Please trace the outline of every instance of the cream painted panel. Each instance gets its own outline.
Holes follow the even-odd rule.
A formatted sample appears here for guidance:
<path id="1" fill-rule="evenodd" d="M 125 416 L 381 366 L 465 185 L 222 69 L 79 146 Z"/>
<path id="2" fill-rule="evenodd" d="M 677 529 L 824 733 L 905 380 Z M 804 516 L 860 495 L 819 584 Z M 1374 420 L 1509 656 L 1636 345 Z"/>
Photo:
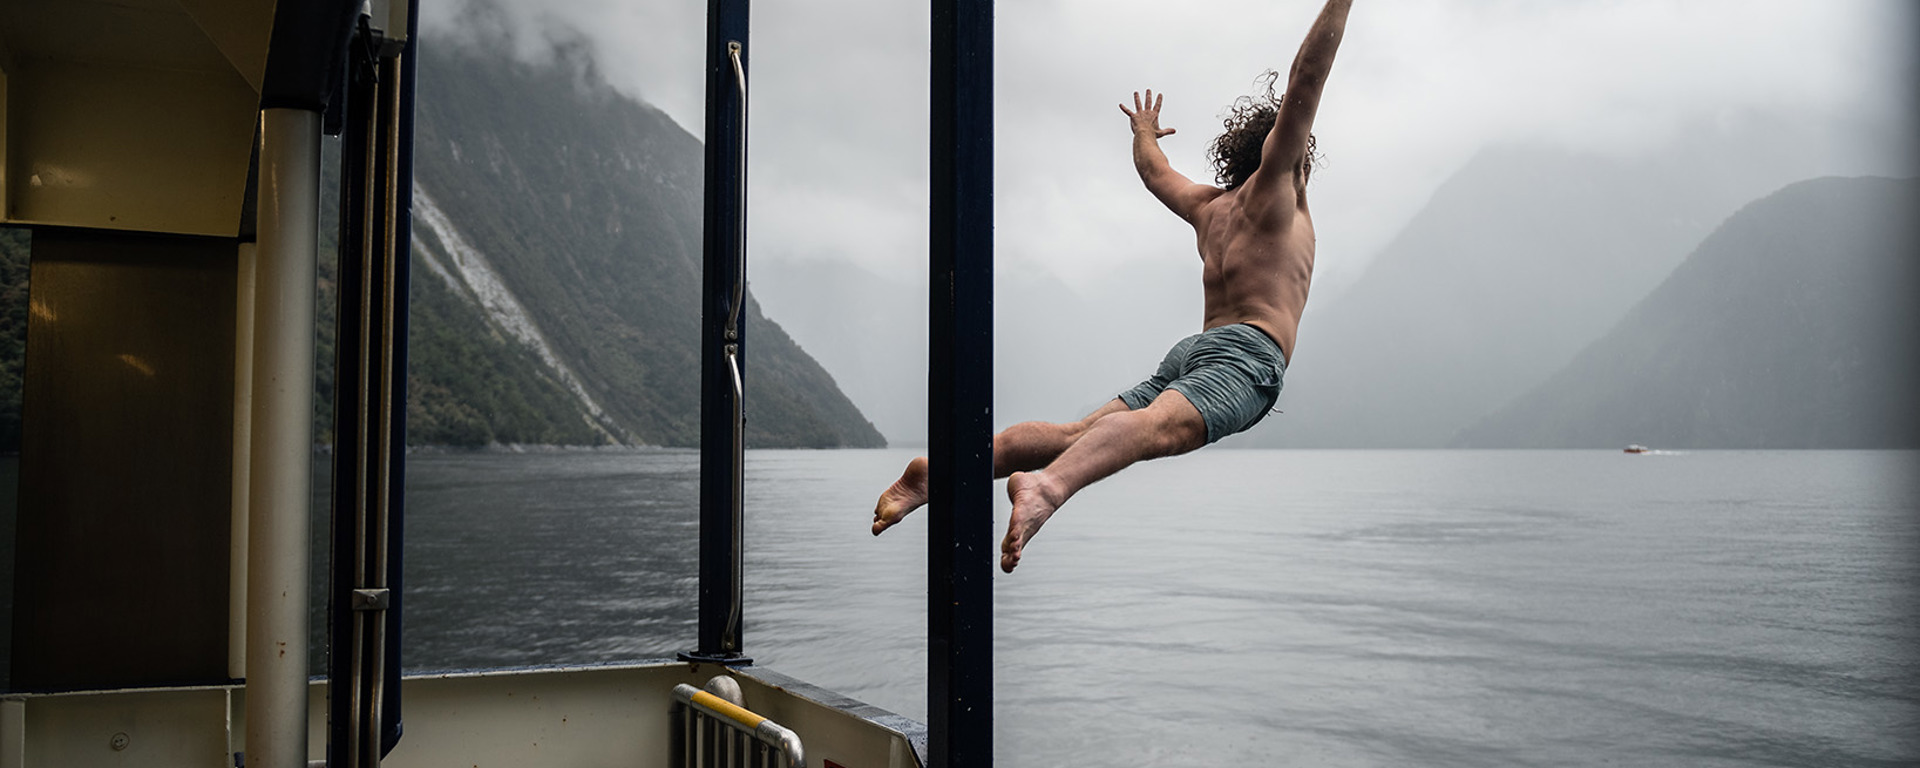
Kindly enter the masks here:
<path id="1" fill-rule="evenodd" d="M 254 91 L 258 93 L 262 85 L 275 7 L 273 0 L 180 0 L 180 4 Z"/>
<path id="2" fill-rule="evenodd" d="M 916 768 L 917 763 L 904 739 L 868 722 L 802 696 L 770 685 L 752 677 L 752 669 L 734 679 L 741 684 L 748 709 L 800 734 L 808 764 L 816 767 L 829 760 L 849 768 Z"/>
<path id="3" fill-rule="evenodd" d="M 0 768 L 25 768 L 25 702 L 17 700 L 0 700 Z"/>
<path id="4" fill-rule="evenodd" d="M 386 768 L 466 766 L 571 766 L 581 768 L 664 768 L 667 764 L 672 686 L 681 682 L 699 686 L 723 668 L 671 663 L 497 671 L 408 677 L 404 684 L 405 736 L 383 763 Z M 0 702 L 0 722 L 8 712 L 25 713 L 25 767 L 51 766 L 231 766 L 231 751 L 245 751 L 245 686 L 11 696 Z M 741 674 L 749 708 L 799 732 L 813 768 L 830 759 L 849 768 L 917 768 L 917 761 L 901 734 Z M 325 755 L 327 692 L 324 682 L 316 681 L 308 687 L 308 758 L 317 761 Z M 0 768 L 9 768 L 2 758 L 20 741 L 0 732 Z M 128 733 L 128 750 L 112 750 L 114 733 Z"/>
<path id="5" fill-rule="evenodd" d="M 223 236 L 237 235 L 257 114 L 258 96 L 236 72 L 213 74 L 23 59 L 9 77 L 7 196 L 8 222 Z"/>
<path id="6" fill-rule="evenodd" d="M 19 61 L 56 60 L 210 73 L 219 73 L 232 67 L 193 19 L 173 0 L 8 0 L 0 5 L 0 36 L 5 38 L 14 58 Z"/>
<path id="7" fill-rule="evenodd" d="M 31 699 L 25 709 L 25 765 L 30 766 L 60 766 L 64 768 L 130 768 L 150 766 L 231 766 L 226 749 L 226 693 L 219 688 L 200 688 L 79 694 Z"/>

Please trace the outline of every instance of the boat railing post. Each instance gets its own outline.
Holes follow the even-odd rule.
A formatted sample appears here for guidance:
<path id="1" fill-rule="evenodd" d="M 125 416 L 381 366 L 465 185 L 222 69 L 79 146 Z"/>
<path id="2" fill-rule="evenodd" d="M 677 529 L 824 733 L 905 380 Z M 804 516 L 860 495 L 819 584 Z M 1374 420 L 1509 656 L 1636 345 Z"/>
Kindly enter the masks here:
<path id="1" fill-rule="evenodd" d="M 745 264 L 747 141 L 748 0 L 709 0 L 706 86 L 703 314 L 701 347 L 700 524 L 698 637 L 696 650 L 680 654 L 690 660 L 734 664 L 752 663 L 743 650 L 743 597 L 744 396 L 748 360 Z"/>
<path id="2" fill-rule="evenodd" d="M 930 184 L 929 525 L 929 721 L 931 761 L 936 768 L 990 766 L 993 758 L 992 723 L 992 478 L 993 56 L 993 6 L 991 0 L 933 0 L 932 15 Z"/>

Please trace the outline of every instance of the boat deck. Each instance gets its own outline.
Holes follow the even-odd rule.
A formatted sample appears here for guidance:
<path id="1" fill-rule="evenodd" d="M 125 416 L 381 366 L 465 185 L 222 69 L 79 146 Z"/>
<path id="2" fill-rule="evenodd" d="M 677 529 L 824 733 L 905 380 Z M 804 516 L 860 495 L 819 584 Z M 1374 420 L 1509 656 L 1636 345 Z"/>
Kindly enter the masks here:
<path id="1" fill-rule="evenodd" d="M 715 675 L 732 675 L 741 688 L 749 709 L 801 734 L 811 766 L 839 765 L 845 768 L 918 768 L 925 765 L 926 733 L 922 724 L 763 668 L 736 668 L 662 660 L 593 666 L 563 666 L 421 674 L 404 677 L 405 736 L 382 763 L 390 768 L 465 766 L 669 766 L 672 687 L 681 683 L 702 686 Z M 42 694 L 13 694 L 0 697 L 0 768 L 116 766 L 234 766 L 245 749 L 245 686 L 226 685 Z M 309 687 L 309 760 L 324 759 L 327 684 L 317 679 Z"/>

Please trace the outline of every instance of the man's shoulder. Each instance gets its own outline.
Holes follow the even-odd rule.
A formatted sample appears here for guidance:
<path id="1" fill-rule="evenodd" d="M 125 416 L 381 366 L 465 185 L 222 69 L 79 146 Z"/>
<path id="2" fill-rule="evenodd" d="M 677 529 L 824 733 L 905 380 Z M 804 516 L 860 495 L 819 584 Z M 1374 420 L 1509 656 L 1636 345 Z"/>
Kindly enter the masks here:
<path id="1" fill-rule="evenodd" d="M 1274 228 L 1285 228 L 1294 217 L 1305 214 L 1306 200 L 1303 187 L 1297 174 L 1284 171 L 1262 175 L 1266 169 L 1262 168 L 1250 176 L 1246 182 L 1231 191 L 1233 198 L 1228 202 L 1249 219 Z"/>
<path id="2" fill-rule="evenodd" d="M 1207 187 L 1202 193 L 1204 197 L 1199 209 L 1209 212 L 1223 210 L 1235 205 L 1241 188 L 1225 189 L 1211 185 L 1196 185 Z"/>

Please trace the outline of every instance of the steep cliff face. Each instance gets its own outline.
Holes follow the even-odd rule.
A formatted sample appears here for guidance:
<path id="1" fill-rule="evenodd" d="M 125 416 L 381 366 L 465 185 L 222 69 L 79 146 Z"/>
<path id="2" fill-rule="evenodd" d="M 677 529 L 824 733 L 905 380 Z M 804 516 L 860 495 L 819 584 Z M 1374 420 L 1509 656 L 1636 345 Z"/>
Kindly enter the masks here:
<path id="1" fill-rule="evenodd" d="M 1920 180 L 1827 178 L 1797 183 L 1743 208 L 1702 243 L 1671 275 L 1606 334 L 1543 384 L 1461 433 L 1453 443 L 1468 447 L 1615 447 L 1632 443 L 1679 448 L 1920 448 L 1920 309 L 1911 298 L 1920 281 L 1920 232 L 1911 214 L 1920 208 Z"/>
<path id="2" fill-rule="evenodd" d="M 421 49 L 417 114 L 411 435 L 417 443 L 515 443 L 696 445 L 698 434 L 701 249 L 701 144 L 657 110 L 620 95 L 598 78 L 584 59 L 558 53 L 551 64 L 533 65 L 489 53 L 481 45 L 452 42 Z M 870 447 L 885 443 L 826 372 L 748 299 L 748 444 L 762 447 Z"/>

